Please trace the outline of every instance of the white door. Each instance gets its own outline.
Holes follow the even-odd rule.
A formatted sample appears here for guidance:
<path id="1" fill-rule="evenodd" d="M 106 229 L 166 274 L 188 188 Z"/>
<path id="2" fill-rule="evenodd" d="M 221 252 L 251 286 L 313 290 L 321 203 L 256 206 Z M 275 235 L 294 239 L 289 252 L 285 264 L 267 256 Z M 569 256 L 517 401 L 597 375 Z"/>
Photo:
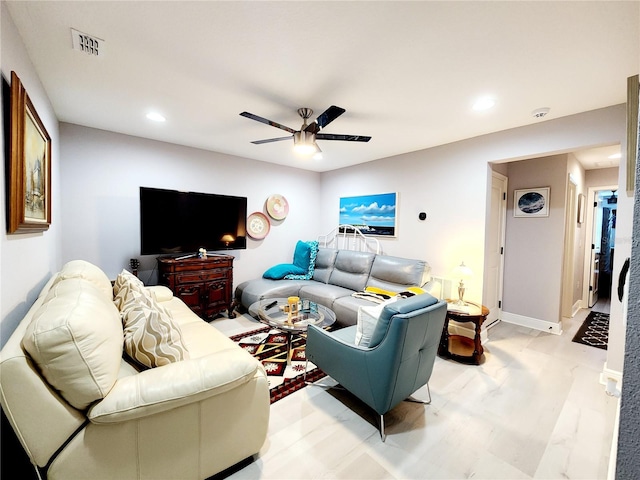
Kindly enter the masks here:
<path id="1" fill-rule="evenodd" d="M 504 252 L 507 200 L 507 177 L 492 171 L 490 204 L 489 211 L 489 222 L 487 226 L 487 233 L 485 251 L 485 257 L 483 303 L 490 311 L 485 324 L 489 326 L 501 317 L 503 280 Z"/>

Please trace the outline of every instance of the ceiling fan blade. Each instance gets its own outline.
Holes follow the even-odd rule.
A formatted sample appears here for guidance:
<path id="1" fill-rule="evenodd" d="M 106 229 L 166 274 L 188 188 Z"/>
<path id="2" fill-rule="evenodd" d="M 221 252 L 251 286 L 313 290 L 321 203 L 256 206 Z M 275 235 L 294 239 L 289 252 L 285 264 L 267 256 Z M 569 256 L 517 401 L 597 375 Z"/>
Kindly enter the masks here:
<path id="1" fill-rule="evenodd" d="M 324 134 L 320 133 L 316 135 L 316 139 L 321 140 L 333 140 L 350 141 L 363 142 L 367 142 L 372 138 L 369 136 L 356 135 L 336 134 Z"/>
<path id="2" fill-rule="evenodd" d="M 282 129 L 291 133 L 295 133 L 295 130 L 291 128 L 278 123 L 256 115 L 252 114 L 248 112 L 241 112 L 240 115 L 253 120 L 273 126 Z"/>
<path id="3" fill-rule="evenodd" d="M 288 140 L 292 138 L 292 136 L 287 136 L 285 137 L 281 137 L 268 139 L 262 140 L 252 141 L 251 143 L 255 144 L 259 144 L 270 143 L 279 141 Z"/>
<path id="4" fill-rule="evenodd" d="M 318 133 L 322 129 L 341 115 L 346 111 L 345 109 L 332 105 L 319 116 L 317 117 L 316 121 L 312 123 L 305 128 L 305 131 L 313 133 Z"/>

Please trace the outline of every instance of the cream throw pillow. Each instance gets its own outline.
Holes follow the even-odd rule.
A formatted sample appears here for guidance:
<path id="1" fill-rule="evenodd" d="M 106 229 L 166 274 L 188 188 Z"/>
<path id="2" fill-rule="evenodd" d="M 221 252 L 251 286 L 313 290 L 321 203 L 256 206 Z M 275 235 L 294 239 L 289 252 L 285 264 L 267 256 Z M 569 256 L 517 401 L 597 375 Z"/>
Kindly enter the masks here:
<path id="1" fill-rule="evenodd" d="M 376 326 L 381 313 L 385 306 L 397 300 L 395 297 L 381 304 L 370 306 L 363 306 L 359 307 L 358 312 L 356 329 L 355 342 L 356 345 L 364 347 L 368 347 L 370 343 L 372 335 Z"/>
<path id="2" fill-rule="evenodd" d="M 123 304 L 129 291 L 132 290 L 141 293 L 145 293 L 145 288 L 143 282 L 134 275 L 126 270 L 124 268 L 116 279 L 113 286 L 113 295 L 114 301 L 119 310 L 122 311 Z"/>
<path id="3" fill-rule="evenodd" d="M 144 366 L 152 368 L 184 360 L 189 358 L 188 350 L 184 344 L 181 331 L 179 327 L 165 309 L 150 306 L 144 302 L 140 302 L 126 310 L 123 317 L 125 334 L 124 339 L 124 348 L 129 356 Z"/>
<path id="4" fill-rule="evenodd" d="M 124 332 L 124 350 L 133 359 L 144 366 L 152 368 L 183 360 L 189 358 L 189 353 L 183 341 L 182 333 L 178 325 L 174 320 L 169 310 L 157 301 L 153 292 L 145 287 L 141 281 L 127 270 L 123 270 L 118 276 L 114 284 L 114 302 L 121 314 Z"/>

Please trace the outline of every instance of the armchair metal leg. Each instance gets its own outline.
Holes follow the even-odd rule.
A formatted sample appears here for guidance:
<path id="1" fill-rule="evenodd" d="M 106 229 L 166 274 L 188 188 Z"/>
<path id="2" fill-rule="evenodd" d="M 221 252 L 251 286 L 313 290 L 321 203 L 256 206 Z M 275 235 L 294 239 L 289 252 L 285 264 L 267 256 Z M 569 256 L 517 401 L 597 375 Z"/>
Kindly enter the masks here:
<path id="1" fill-rule="evenodd" d="M 429 405 L 432 401 L 429 387 L 428 383 L 426 384 L 428 395 L 428 401 L 424 401 L 416 398 L 412 396 L 407 397 L 406 401 L 417 403 L 419 403 Z"/>
<path id="2" fill-rule="evenodd" d="M 308 360 L 306 360 L 305 363 L 305 370 L 303 374 L 303 381 L 305 385 L 322 387 L 322 388 L 331 389 L 346 390 L 341 385 L 337 384 L 333 385 L 320 383 L 316 382 L 308 382 L 306 378 L 307 378 L 308 364 Z"/>
<path id="3" fill-rule="evenodd" d="M 386 438 L 385 428 L 384 423 L 384 415 L 380 415 L 380 427 L 379 429 L 381 437 L 382 442 L 385 442 Z"/>

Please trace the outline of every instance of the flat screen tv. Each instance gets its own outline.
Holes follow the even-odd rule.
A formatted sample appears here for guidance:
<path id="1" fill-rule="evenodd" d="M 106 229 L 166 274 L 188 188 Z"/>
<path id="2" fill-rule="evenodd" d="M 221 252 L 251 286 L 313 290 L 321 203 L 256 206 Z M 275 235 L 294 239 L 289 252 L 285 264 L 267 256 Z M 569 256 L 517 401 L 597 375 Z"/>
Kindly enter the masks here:
<path id="1" fill-rule="evenodd" d="M 144 187 L 140 187 L 141 255 L 164 254 L 196 254 L 202 247 L 208 251 L 246 249 L 246 232 L 247 198 L 243 197 L 181 191 Z"/>

